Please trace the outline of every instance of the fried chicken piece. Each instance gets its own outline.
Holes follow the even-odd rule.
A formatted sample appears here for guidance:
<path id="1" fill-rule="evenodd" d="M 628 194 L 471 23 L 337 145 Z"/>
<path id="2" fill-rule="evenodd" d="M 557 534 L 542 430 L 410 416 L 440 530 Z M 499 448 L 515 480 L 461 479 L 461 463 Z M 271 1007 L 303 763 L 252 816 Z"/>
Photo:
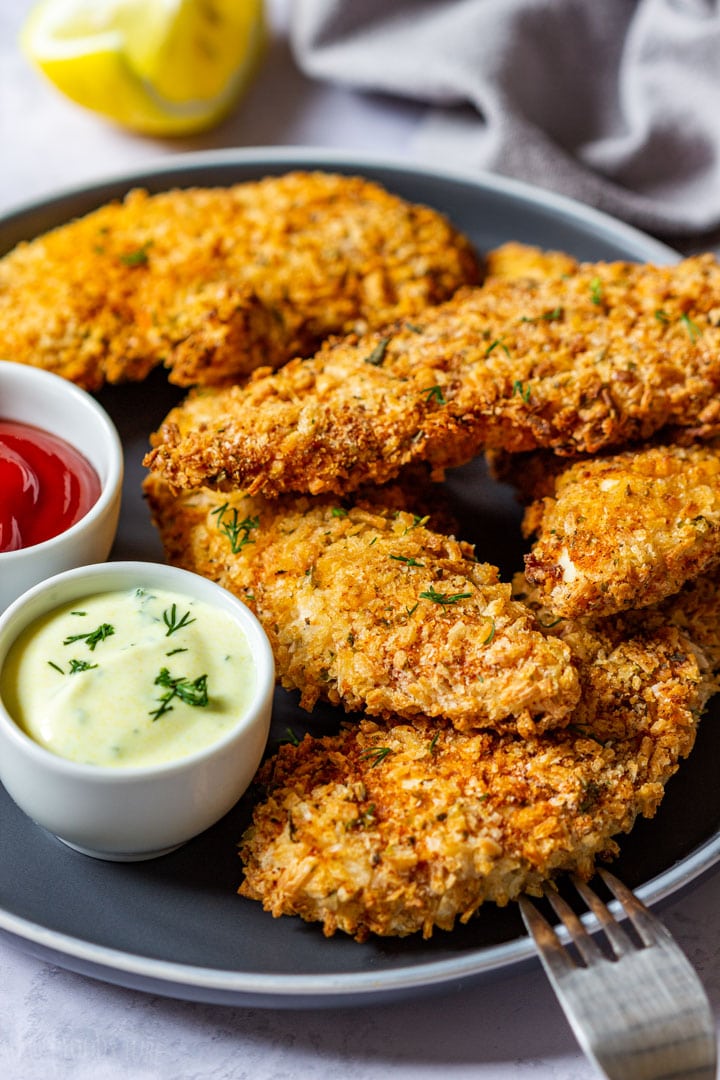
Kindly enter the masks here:
<path id="1" fill-rule="evenodd" d="M 672 445 L 630 450 L 611 457 L 590 459 L 575 463 L 556 477 L 554 494 L 535 502 L 526 512 L 522 528 L 526 536 L 536 533 L 538 538 L 525 560 L 527 579 L 536 586 L 542 599 L 555 614 L 570 618 L 588 614 L 605 615 L 632 608 L 644 608 L 678 592 L 687 581 L 712 568 L 720 561 L 720 449 L 710 445 L 683 447 Z"/>
<path id="2" fill-rule="evenodd" d="M 488 278 L 518 279 L 525 278 L 540 280 L 548 278 L 558 278 L 574 272 L 580 267 L 578 261 L 567 253 L 547 250 L 534 246 L 511 241 L 487 252 L 485 258 L 485 273 Z"/>
<path id="3" fill-rule="evenodd" d="M 160 362 L 170 368 L 170 380 L 181 385 L 228 383 L 262 365 L 277 366 L 292 356 L 312 354 L 327 335 L 360 331 L 416 314 L 427 305 L 447 299 L 459 286 L 479 280 L 478 263 L 468 241 L 437 211 L 410 203 L 359 177 L 299 172 L 223 188 L 176 190 L 152 196 L 140 190 L 15 249 L 0 261 L 0 357 L 49 369 L 94 391 L 104 383 L 144 378 Z"/>
<path id="4" fill-rule="evenodd" d="M 260 373 L 247 387 L 193 396 L 169 414 L 146 461 L 178 488 L 234 485 L 253 494 L 272 496 L 285 492 L 341 492 L 390 479 L 408 462 L 426 460 L 436 472 L 468 460 L 485 447 L 517 452 L 544 447 L 568 456 L 646 439 L 661 428 L 676 427 L 688 439 L 708 438 L 720 430 L 720 266 L 712 256 L 701 256 L 667 268 L 620 263 L 584 265 L 568 277 L 538 281 L 495 281 L 476 289 L 461 290 L 455 298 L 413 320 L 358 339 L 352 336 L 323 348 L 314 358 L 291 363 L 277 373 Z"/>
<path id="5" fill-rule="evenodd" d="M 169 561 L 215 580 L 249 604 L 270 637 L 280 681 L 285 688 L 301 690 L 301 705 L 309 710 L 319 698 L 379 717 L 444 716 L 460 729 L 488 726 L 527 734 L 563 724 L 580 694 L 568 647 L 544 633 L 527 609 L 511 598 L 511 585 L 499 582 L 496 568 L 475 561 L 471 547 L 429 530 L 425 518 L 371 504 L 341 506 L 337 500 L 286 499 L 270 501 L 203 490 L 176 496 L 160 478 L 149 476 L 145 491 Z"/>
<path id="6" fill-rule="evenodd" d="M 693 746 L 698 716 L 709 691 L 690 641 L 673 625 L 617 641 L 602 629 L 576 628 L 584 695 L 569 728 L 525 740 L 506 734 L 458 732 L 430 721 L 382 726 L 367 720 L 324 739 L 305 738 L 299 746 L 283 745 L 258 776 L 262 797 L 240 847 L 246 874 L 239 893 L 260 902 L 274 916 L 290 914 L 321 923 L 326 936 L 340 929 L 361 941 L 370 934 L 430 936 L 435 927 L 451 930 L 456 920 L 467 921 L 486 900 L 503 905 L 524 891 L 539 895 L 544 882 L 559 872 L 571 870 L 590 878 L 595 860 L 617 853 L 616 835 L 629 831 L 638 815 L 652 817 L 664 793 L 664 786 Z"/>

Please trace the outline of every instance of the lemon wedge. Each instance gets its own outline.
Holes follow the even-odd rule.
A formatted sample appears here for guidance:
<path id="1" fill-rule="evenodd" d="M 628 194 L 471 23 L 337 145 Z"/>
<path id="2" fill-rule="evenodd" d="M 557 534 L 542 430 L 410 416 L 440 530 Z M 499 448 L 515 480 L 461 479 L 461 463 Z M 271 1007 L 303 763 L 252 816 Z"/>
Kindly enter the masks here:
<path id="1" fill-rule="evenodd" d="M 125 126 L 145 134 L 164 136 L 191 134 L 211 127 L 226 115 L 245 89 L 264 51 L 266 31 L 262 0 L 45 0 L 33 9 L 22 31 L 21 42 L 27 57 L 70 99 Z"/>

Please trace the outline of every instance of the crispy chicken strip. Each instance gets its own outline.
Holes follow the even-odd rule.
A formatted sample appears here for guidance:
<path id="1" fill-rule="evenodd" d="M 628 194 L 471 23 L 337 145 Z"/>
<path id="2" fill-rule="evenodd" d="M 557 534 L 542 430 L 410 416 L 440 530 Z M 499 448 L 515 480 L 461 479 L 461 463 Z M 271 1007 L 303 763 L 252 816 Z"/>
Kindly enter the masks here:
<path id="1" fill-rule="evenodd" d="M 662 268 L 621 263 L 585 265 L 566 278 L 540 280 L 495 280 L 480 288 L 462 290 L 453 300 L 375 335 L 347 338 L 324 348 L 315 357 L 257 377 L 247 387 L 196 395 L 169 414 L 146 461 L 177 487 L 236 485 L 249 493 L 273 496 L 283 492 L 349 491 L 365 482 L 383 483 L 409 462 L 426 460 L 436 471 L 469 460 L 484 446 L 516 452 L 545 447 L 567 456 L 648 438 L 659 429 L 676 426 L 686 441 L 720 432 L 720 265 L 707 255 Z"/>
<path id="2" fill-rule="evenodd" d="M 429 721 L 381 726 L 368 720 L 323 739 L 305 738 L 299 746 L 285 745 L 261 770 L 258 789 L 264 793 L 240 847 L 246 870 L 240 894 L 260 901 L 272 915 L 293 914 L 321 923 L 326 936 L 340 929 L 362 941 L 369 934 L 430 936 L 435 926 L 449 931 L 457 919 L 465 923 L 486 900 L 503 905 L 523 891 L 539 894 L 544 881 L 568 869 L 589 878 L 596 858 L 606 858 L 618 851 L 614 836 L 629 831 L 638 815 L 652 817 L 663 795 L 664 786 L 693 746 L 698 716 L 710 689 L 689 639 L 675 626 L 667 625 L 620 639 L 600 628 L 576 627 L 574 632 L 581 666 L 583 696 L 570 727 L 526 740 L 510 735 L 461 733 Z M 717 622 L 717 589 L 711 598 Z"/>
<path id="3" fill-rule="evenodd" d="M 572 465 L 555 478 L 555 494 L 535 502 L 526 512 L 523 527 L 526 536 L 536 532 L 538 538 L 526 560 L 526 576 L 553 612 L 566 618 L 589 614 L 606 615 L 627 609 L 647 607 L 679 591 L 687 581 L 712 568 L 720 561 L 720 449 L 713 446 L 678 447 L 672 444 L 625 452 L 611 457 L 585 460 Z"/>
<path id="4" fill-rule="evenodd" d="M 437 211 L 408 203 L 363 178 L 318 173 L 291 173 L 225 188 L 177 190 L 151 196 L 140 190 L 17 248 L 0 261 L 0 357 L 49 369 L 93 390 L 108 382 L 143 379 L 152 367 L 164 362 L 176 384 L 219 384 L 236 380 L 262 364 L 275 367 L 291 357 L 313 353 L 326 336 L 377 327 L 398 318 L 412 317 L 425 306 L 446 300 L 460 285 L 478 281 L 478 264 L 468 241 Z"/>
<path id="5" fill-rule="evenodd" d="M 301 498 L 270 501 L 203 490 L 176 496 L 160 478 L 149 476 L 145 491 L 169 561 L 215 580 L 247 602 L 256 613 L 270 637 L 282 686 L 301 690 L 301 705 L 309 710 L 319 698 L 379 717 L 444 716 L 460 729 L 485 727 L 529 733 L 564 724 L 579 695 L 579 685 L 567 645 L 546 635 L 526 607 L 511 598 L 511 585 L 499 582 L 496 568 L 475 561 L 471 547 L 429 530 L 425 518 L 368 504 L 341 506 L 339 502 Z"/>
<path id="6" fill-rule="evenodd" d="M 547 250 L 534 246 L 511 241 L 487 252 L 484 261 L 485 273 L 488 278 L 518 279 L 523 278 L 539 280 L 550 278 L 558 278 L 575 272 L 579 266 L 578 261 L 567 253 Z"/>

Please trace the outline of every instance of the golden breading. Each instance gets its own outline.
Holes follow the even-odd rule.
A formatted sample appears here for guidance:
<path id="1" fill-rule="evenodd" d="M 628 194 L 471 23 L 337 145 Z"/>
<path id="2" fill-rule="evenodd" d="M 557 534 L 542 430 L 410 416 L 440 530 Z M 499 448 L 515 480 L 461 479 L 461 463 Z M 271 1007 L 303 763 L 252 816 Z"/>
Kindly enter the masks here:
<path id="1" fill-rule="evenodd" d="M 49 369 L 93 390 L 105 383 L 142 378 L 158 363 L 169 367 L 171 380 L 181 385 L 227 383 L 262 365 L 277 366 L 293 356 L 311 354 L 328 334 L 360 332 L 415 313 L 452 295 L 459 285 L 478 281 L 478 264 L 469 244 L 439 212 L 411 204 L 361 178 L 315 172 L 289 174 L 225 188 L 177 190 L 155 195 L 139 191 L 17 248 L 0 261 L 0 357 Z"/>
<path id="2" fill-rule="evenodd" d="M 578 698 L 579 685 L 568 647 L 546 634 L 526 608 L 511 598 L 511 585 L 499 582 L 496 568 L 475 561 L 470 547 L 428 529 L 426 519 L 368 504 L 343 507 L 337 501 L 300 499 L 269 501 L 206 490 L 174 496 L 164 482 L 151 474 L 145 491 L 169 561 L 219 582 L 250 605 L 270 636 L 280 681 L 285 688 L 301 690 L 301 706 L 310 709 L 319 698 L 379 717 L 444 716 L 460 729 L 486 727 L 530 733 L 563 724 Z"/>
<path id="3" fill-rule="evenodd" d="M 234 485 L 253 494 L 272 496 L 285 492 L 341 492 L 392 478 L 405 464 L 424 459 L 437 471 L 467 461 L 485 446 L 515 452 L 544 447 L 569 456 L 648 438 L 661 428 L 676 427 L 688 438 L 709 437 L 720 429 L 720 266 L 711 256 L 702 256 L 663 268 L 622 263 L 584 265 L 565 279 L 496 281 L 479 288 L 461 290 L 453 300 L 382 332 L 329 344 L 312 359 L 292 362 L 279 372 L 258 374 L 247 387 L 193 396 L 169 414 L 146 461 L 177 487 Z"/>
<path id="4" fill-rule="evenodd" d="M 579 265 L 578 261 L 568 254 L 556 251 L 551 251 L 513 241 L 504 244 L 487 252 L 484 261 L 485 273 L 488 278 L 502 278 L 509 279 L 528 278 L 538 280 L 549 278 L 558 278 L 576 271 Z"/>
<path id="5" fill-rule="evenodd" d="M 720 450 L 712 446 L 681 447 L 672 445 L 646 448 L 575 463 L 555 478 L 555 494 L 533 504 L 526 512 L 523 532 L 539 536 L 526 560 L 526 576 L 537 588 L 542 601 L 556 614 L 571 618 L 587 614 L 606 615 L 632 608 L 645 608 L 680 590 L 685 582 L 712 568 L 720 559 Z"/>
<path id="6" fill-rule="evenodd" d="M 327 936 L 339 929 L 362 940 L 369 934 L 400 935 L 452 928 L 456 920 L 467 921 L 485 900 L 503 905 L 523 891 L 539 894 L 544 881 L 561 871 L 572 870 L 589 878 L 596 858 L 616 853 L 615 835 L 629 831 L 638 815 L 652 817 L 663 795 L 664 786 L 693 746 L 698 715 L 709 692 L 688 639 L 675 627 L 669 625 L 616 642 L 604 629 L 577 628 L 584 696 L 570 727 L 525 740 L 509 735 L 461 733 L 429 721 L 381 726 L 366 720 L 336 736 L 283 746 L 258 774 L 261 799 L 240 847 L 246 870 L 240 894 L 260 901 L 272 915 L 293 914 L 321 923 Z"/>

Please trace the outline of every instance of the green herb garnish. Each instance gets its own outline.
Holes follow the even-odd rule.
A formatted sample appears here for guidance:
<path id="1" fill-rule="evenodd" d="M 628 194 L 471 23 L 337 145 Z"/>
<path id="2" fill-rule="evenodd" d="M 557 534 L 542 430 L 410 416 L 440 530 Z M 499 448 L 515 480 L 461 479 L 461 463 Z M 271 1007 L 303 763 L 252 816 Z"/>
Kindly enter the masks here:
<path id="1" fill-rule="evenodd" d="M 173 709 L 171 702 L 176 698 L 189 705 L 199 707 L 204 707 L 208 705 L 207 680 L 207 674 L 204 674 L 191 681 L 185 676 L 173 677 L 167 668 L 162 668 L 159 674 L 154 681 L 154 685 L 165 687 L 167 692 L 159 699 L 160 703 L 159 707 L 149 713 L 154 721 L 167 712 Z"/>
<path id="2" fill-rule="evenodd" d="M 465 598 L 470 598 L 473 594 L 468 592 L 464 593 L 449 594 L 441 593 L 435 590 L 433 586 L 430 589 L 420 593 L 420 598 L 428 599 L 435 603 L 446 606 L 454 604 Z"/>
<path id="3" fill-rule="evenodd" d="M 513 395 L 520 395 L 525 403 L 529 403 L 530 399 L 530 385 L 524 386 L 523 381 L 517 380 L 513 383 L 512 391 Z"/>
<path id="4" fill-rule="evenodd" d="M 387 757 L 392 751 L 391 747 L 380 746 L 366 749 L 360 755 L 361 760 L 372 760 L 371 768 L 375 767 Z"/>
<path id="5" fill-rule="evenodd" d="M 486 349 L 484 355 L 486 358 L 498 347 L 502 349 L 506 356 L 510 356 L 509 350 L 503 342 L 501 338 L 494 340 Z"/>
<path id="6" fill-rule="evenodd" d="M 90 651 L 94 651 L 98 643 L 115 634 L 113 625 L 103 623 L 93 631 L 85 634 L 72 635 L 68 637 L 63 641 L 63 645 L 68 645 L 84 639 Z"/>
<path id="7" fill-rule="evenodd" d="M 592 304 L 599 305 L 603 303 L 603 291 L 602 282 L 599 277 L 595 277 L 590 284 L 591 296 Z"/>
<path id="8" fill-rule="evenodd" d="M 397 555 L 390 554 L 389 558 L 396 561 L 399 561 L 409 566 L 418 567 L 424 567 L 424 564 L 421 563 L 414 558 Z"/>
<path id="9" fill-rule="evenodd" d="M 153 241 L 148 241 L 140 247 L 131 251 L 120 255 L 120 261 L 123 265 L 131 267 L 148 264 L 148 251 Z"/>
<path id="10" fill-rule="evenodd" d="M 174 602 L 170 610 L 166 609 L 163 613 L 163 620 L 167 628 L 166 636 L 169 636 L 175 632 L 193 623 L 196 619 L 190 617 L 190 613 L 188 610 L 178 621 L 177 614 L 177 607 Z"/>
<path id="11" fill-rule="evenodd" d="M 212 511 L 212 515 L 217 516 L 219 529 L 230 541 L 232 554 L 236 554 L 247 544 L 256 542 L 250 536 L 251 531 L 259 526 L 259 516 L 249 517 L 239 520 L 239 515 L 236 508 L 232 509 L 229 520 L 224 520 L 230 504 L 226 503 Z"/>
<path id="12" fill-rule="evenodd" d="M 364 362 L 374 366 L 378 366 L 382 364 L 390 340 L 389 336 L 381 339 L 369 355 L 365 358 Z"/>
<path id="13" fill-rule="evenodd" d="M 699 326 L 685 313 L 680 316 L 680 320 L 688 334 L 689 337 L 692 343 L 695 343 L 700 336 L 702 336 L 702 332 Z"/>
<path id="14" fill-rule="evenodd" d="M 70 667 L 70 674 L 87 671 L 98 667 L 98 664 L 92 664 L 84 660 L 72 659 L 69 661 Z"/>
<path id="15" fill-rule="evenodd" d="M 438 404 L 443 405 L 448 404 L 444 396 L 440 385 L 437 384 L 433 386 L 425 388 L 422 393 L 426 394 L 426 400 L 428 401 L 435 400 Z"/>

